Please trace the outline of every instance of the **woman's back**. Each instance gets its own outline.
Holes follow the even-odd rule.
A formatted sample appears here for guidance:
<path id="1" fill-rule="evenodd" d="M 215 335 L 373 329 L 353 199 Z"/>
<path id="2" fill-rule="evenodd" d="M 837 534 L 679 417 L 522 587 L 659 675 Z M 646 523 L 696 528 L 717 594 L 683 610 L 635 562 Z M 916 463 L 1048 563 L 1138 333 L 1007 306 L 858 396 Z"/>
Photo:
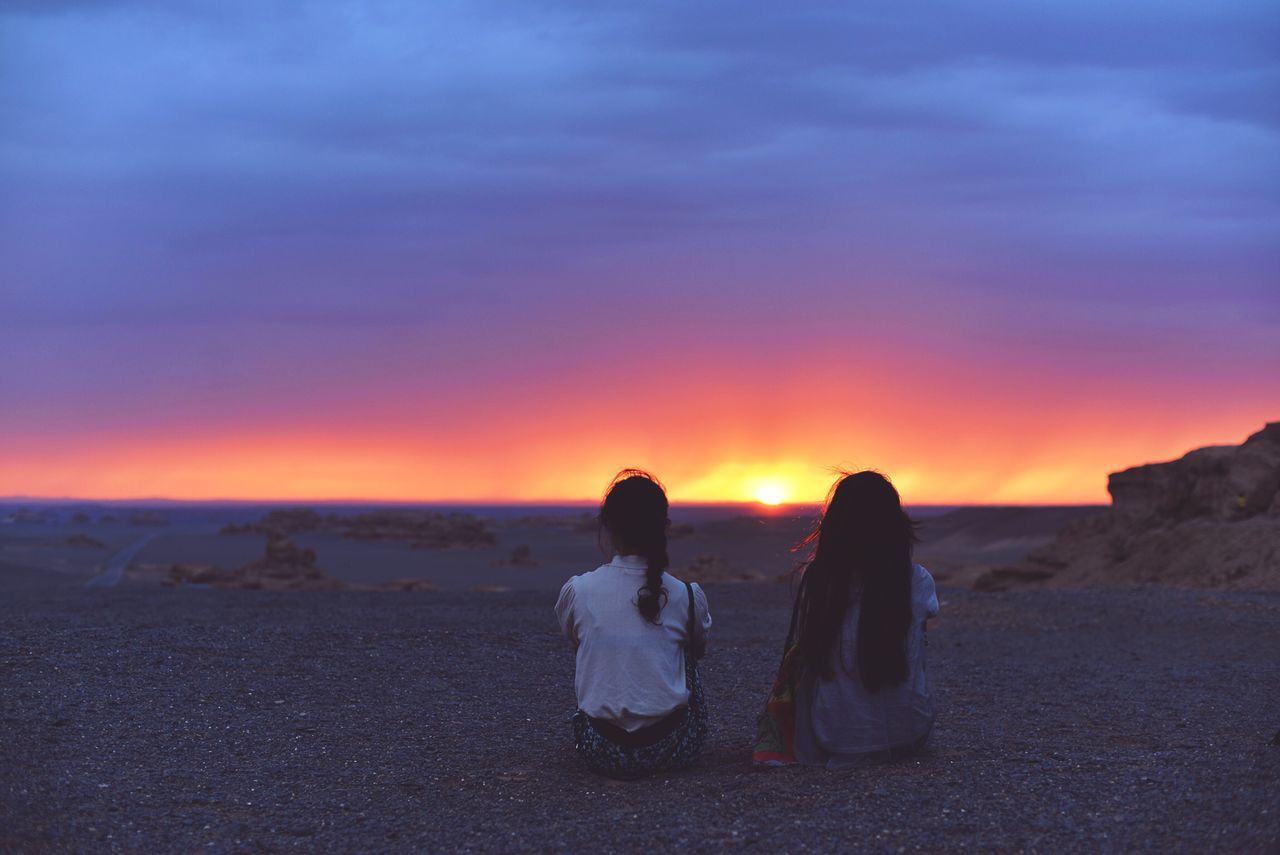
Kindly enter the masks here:
<path id="1" fill-rule="evenodd" d="M 598 518 L 601 535 L 607 534 L 615 556 L 608 564 L 568 580 L 555 607 L 559 622 L 576 655 L 575 684 L 578 707 L 572 718 L 576 752 L 595 770 L 611 777 L 631 778 L 690 765 L 701 751 L 709 726 L 697 665 L 711 621 L 705 596 L 697 586 L 687 586 L 666 572 L 670 564 L 667 546 L 669 504 L 663 486 L 650 474 L 629 468 L 615 476 L 603 500 Z"/>
<path id="2" fill-rule="evenodd" d="M 634 604 L 635 590 L 644 583 L 645 561 L 637 556 L 617 556 L 608 564 L 568 580 L 555 607 L 563 631 L 576 650 L 575 686 L 580 708 L 594 718 L 605 719 L 629 731 L 650 724 L 689 702 L 684 646 L 688 639 L 688 588 L 669 573 L 662 576 L 665 604 L 655 623 L 642 618 Z M 712 625 L 706 598 L 700 587 L 694 584 L 696 617 L 705 636 Z"/>
<path id="3" fill-rule="evenodd" d="M 839 766 L 867 755 L 915 744 L 927 737 L 932 727 L 934 713 L 926 674 L 924 621 L 938 614 L 939 607 L 933 578 L 921 565 L 912 565 L 911 605 L 912 619 L 905 639 L 908 670 L 905 682 L 869 693 L 857 673 L 857 646 L 859 609 L 856 593 L 839 635 L 839 655 L 831 678 L 825 679 L 810 673 L 803 679 L 797 695 L 796 754 L 800 762 L 817 765 Z"/>

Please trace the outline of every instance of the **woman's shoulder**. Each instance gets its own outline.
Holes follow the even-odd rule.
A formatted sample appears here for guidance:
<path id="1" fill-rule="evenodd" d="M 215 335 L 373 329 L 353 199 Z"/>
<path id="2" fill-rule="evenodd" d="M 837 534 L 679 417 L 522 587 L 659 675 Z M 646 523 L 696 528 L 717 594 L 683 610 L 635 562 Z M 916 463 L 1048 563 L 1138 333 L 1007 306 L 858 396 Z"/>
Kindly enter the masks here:
<path id="1" fill-rule="evenodd" d="M 571 584 L 580 589 L 586 589 L 604 582 L 611 578 L 610 565 L 604 564 L 590 570 L 585 571 L 569 578 L 565 584 Z"/>
<path id="2" fill-rule="evenodd" d="M 664 571 L 663 576 L 663 581 L 664 585 L 669 585 L 684 588 L 686 582 L 669 571 Z M 696 582 L 691 584 L 696 584 Z"/>
<path id="3" fill-rule="evenodd" d="M 938 611 L 938 604 L 936 584 L 934 578 L 922 565 L 913 564 L 912 599 L 916 607 L 923 610 L 929 616 L 935 616 Z"/>
<path id="4" fill-rule="evenodd" d="M 696 581 L 688 580 L 683 580 L 669 572 L 664 572 L 663 579 L 663 584 L 668 590 L 669 596 L 672 589 L 680 591 L 686 596 L 690 588 L 694 591 L 695 595 L 700 595 L 704 600 L 706 596 L 704 587 Z"/>
<path id="5" fill-rule="evenodd" d="M 702 625 L 704 633 L 710 630 L 711 624 L 710 605 L 704 587 L 697 582 L 682 580 L 669 573 L 664 573 L 663 586 L 667 594 L 667 601 L 671 607 L 671 621 L 683 624 L 686 620 L 690 606 L 690 590 L 692 593 L 692 606 L 698 621 Z"/>
<path id="6" fill-rule="evenodd" d="M 936 587 L 934 578 L 925 567 L 919 564 L 913 564 L 912 586 L 913 598 L 919 600 L 925 600 L 935 595 Z"/>

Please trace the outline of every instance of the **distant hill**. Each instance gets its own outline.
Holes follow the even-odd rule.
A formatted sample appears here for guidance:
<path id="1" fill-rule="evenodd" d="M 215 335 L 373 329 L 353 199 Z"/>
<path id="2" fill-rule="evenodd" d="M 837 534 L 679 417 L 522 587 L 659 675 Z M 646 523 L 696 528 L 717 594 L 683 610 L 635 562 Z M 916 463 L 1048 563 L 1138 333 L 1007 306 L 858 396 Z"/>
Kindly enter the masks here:
<path id="1" fill-rule="evenodd" d="M 1106 511 L 1068 524 L 1053 541 L 1016 564 L 992 570 L 977 580 L 975 588 L 995 590 L 1030 584 L 1058 585 L 1159 583 L 1190 587 L 1238 589 L 1280 589 L 1280 422 L 1272 422 L 1237 446 L 1212 446 L 1194 450 L 1175 461 L 1138 466 L 1110 475 L 1108 487 L 1113 503 Z"/>

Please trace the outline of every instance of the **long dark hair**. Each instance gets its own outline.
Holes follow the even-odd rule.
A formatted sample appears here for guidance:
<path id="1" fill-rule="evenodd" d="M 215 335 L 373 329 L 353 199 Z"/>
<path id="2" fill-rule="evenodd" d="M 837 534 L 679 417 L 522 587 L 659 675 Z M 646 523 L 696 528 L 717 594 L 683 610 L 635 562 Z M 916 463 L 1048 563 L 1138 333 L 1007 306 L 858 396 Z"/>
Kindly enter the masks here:
<path id="1" fill-rule="evenodd" d="M 667 549 L 667 533 L 669 504 L 663 485 L 649 473 L 636 469 L 624 469 L 612 480 L 599 510 L 598 521 L 600 527 L 608 532 L 616 550 L 641 555 L 647 560 L 645 583 L 637 592 L 637 608 L 646 621 L 656 623 L 668 596 L 662 585 L 662 576 L 670 564 Z"/>
<path id="2" fill-rule="evenodd" d="M 915 524 L 902 507 L 899 495 L 888 479 L 876 472 L 867 470 L 841 476 L 829 494 L 819 524 L 800 546 L 814 546 L 812 555 L 803 571 L 797 593 L 799 614 L 798 630 L 800 654 L 806 666 L 825 679 L 833 678 L 836 660 L 848 671 L 839 650 L 841 629 L 846 615 L 855 604 L 860 608 L 856 642 L 856 674 L 869 693 L 904 682 L 908 675 L 906 640 L 911 621 L 912 552 L 916 541 Z"/>

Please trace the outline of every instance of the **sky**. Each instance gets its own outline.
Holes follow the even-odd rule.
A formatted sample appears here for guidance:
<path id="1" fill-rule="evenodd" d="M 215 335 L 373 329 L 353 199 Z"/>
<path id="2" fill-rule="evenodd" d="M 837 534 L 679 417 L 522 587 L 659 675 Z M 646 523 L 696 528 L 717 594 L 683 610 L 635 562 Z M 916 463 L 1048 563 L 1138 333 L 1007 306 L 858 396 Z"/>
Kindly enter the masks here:
<path id="1" fill-rule="evenodd" d="M 1270 0 L 893 3 L 660 2 L 269 2 L 265 0 L 8 0 L 0 13 L 0 496 L 525 501 L 595 498 L 621 466 L 651 467 L 677 501 L 820 500 L 837 466 L 883 470 L 912 503 L 1106 502 L 1106 473 L 1213 443 L 1235 443 L 1280 415 L 1280 7 Z"/>

